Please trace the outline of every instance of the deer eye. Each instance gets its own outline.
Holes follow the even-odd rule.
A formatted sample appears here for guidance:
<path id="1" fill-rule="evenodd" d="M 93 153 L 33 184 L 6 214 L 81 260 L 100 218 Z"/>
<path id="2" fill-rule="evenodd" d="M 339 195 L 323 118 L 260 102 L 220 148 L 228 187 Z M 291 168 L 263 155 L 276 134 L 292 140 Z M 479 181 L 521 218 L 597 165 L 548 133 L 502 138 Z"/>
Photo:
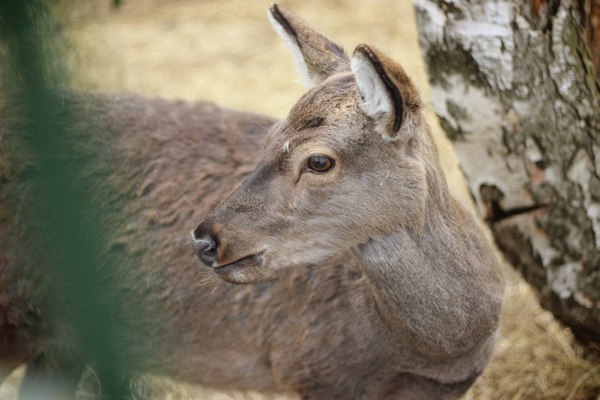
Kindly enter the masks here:
<path id="1" fill-rule="evenodd" d="M 330 157 L 323 155 L 313 155 L 308 159 L 307 163 L 307 167 L 311 172 L 322 173 L 326 172 L 332 169 L 335 164 L 335 160 Z"/>

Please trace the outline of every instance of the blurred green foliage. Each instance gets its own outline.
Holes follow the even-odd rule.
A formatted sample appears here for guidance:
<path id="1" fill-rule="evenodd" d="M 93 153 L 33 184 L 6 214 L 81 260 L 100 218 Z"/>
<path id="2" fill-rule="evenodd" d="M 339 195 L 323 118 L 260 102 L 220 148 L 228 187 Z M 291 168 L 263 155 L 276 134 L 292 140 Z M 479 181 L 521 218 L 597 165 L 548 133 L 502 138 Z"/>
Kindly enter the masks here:
<path id="1" fill-rule="evenodd" d="M 117 309 L 122 306 L 114 302 L 113 289 L 105 280 L 97 279 L 98 261 L 105 235 L 98 226 L 93 226 L 89 214 L 98 214 L 98 204 L 94 204 L 83 188 L 94 186 L 93 181 L 85 182 L 79 172 L 82 167 L 68 136 L 78 116 L 52 99 L 52 92 L 59 87 L 65 88 L 69 81 L 58 28 L 43 0 L 1 0 L 0 5 L 0 40 L 3 48 L 1 96 L 8 102 L 18 101 L 18 107 L 14 107 L 21 115 L 4 117 L 28 121 L 12 133 L 22 144 L 22 150 L 33 157 L 36 163 L 35 173 L 30 177 L 35 200 L 26 205 L 28 218 L 36 221 L 34 232 L 30 232 L 35 241 L 48 243 L 31 248 L 36 260 L 44 260 L 36 267 L 41 268 L 54 295 L 51 300 L 55 315 L 70 316 L 73 329 L 78 334 L 84 360 L 93 363 L 101 379 L 103 395 L 112 398 L 122 393 L 122 378 L 127 372 L 127 361 L 117 347 Z M 114 0 L 115 7 L 121 2 Z"/>

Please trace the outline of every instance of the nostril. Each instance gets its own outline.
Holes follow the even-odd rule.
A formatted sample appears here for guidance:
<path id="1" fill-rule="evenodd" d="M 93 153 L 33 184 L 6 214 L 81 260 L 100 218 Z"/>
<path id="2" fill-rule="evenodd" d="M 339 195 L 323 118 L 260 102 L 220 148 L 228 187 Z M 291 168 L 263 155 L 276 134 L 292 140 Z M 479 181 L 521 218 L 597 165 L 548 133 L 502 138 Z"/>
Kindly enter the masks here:
<path id="1" fill-rule="evenodd" d="M 197 250 L 197 254 L 200 260 L 206 265 L 212 267 L 217 257 L 217 252 L 219 244 L 218 240 L 215 236 L 207 235 L 199 238 L 195 238 L 195 243 Z"/>
<path id="2" fill-rule="evenodd" d="M 201 240 L 201 239 L 207 235 L 205 233 L 206 231 L 203 226 L 205 224 L 199 224 L 192 232 L 192 236 L 195 241 Z"/>

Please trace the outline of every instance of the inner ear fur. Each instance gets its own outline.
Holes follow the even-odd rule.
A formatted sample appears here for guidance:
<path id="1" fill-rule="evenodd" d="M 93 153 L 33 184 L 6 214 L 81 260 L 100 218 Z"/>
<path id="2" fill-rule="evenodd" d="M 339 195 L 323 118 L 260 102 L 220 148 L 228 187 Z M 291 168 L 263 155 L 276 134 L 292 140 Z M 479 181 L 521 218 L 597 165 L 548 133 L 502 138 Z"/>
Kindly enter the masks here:
<path id="1" fill-rule="evenodd" d="M 408 135 L 412 129 L 415 117 L 421 103 L 419 95 L 417 90 L 400 65 L 377 49 L 367 45 L 361 44 L 354 51 L 352 62 L 352 68 L 361 97 L 362 109 L 376 122 L 376 128 L 383 137 L 388 140 L 395 140 Z"/>
<path id="2" fill-rule="evenodd" d="M 271 4 L 269 18 L 274 28 L 291 50 L 296 64 L 306 86 L 311 87 L 317 85 L 335 73 L 345 70 L 349 70 L 350 60 L 341 47 L 312 28 L 307 23 L 284 10 L 276 4 Z"/>

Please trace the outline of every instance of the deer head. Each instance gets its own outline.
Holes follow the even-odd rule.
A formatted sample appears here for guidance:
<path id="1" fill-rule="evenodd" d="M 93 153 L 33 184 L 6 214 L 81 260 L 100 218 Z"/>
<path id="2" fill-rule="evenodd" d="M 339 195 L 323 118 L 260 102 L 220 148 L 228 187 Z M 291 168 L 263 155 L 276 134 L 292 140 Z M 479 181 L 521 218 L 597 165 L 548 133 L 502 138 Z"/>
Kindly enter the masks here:
<path id="1" fill-rule="evenodd" d="M 381 238 L 398 229 L 423 230 L 427 200 L 427 164 L 431 162 L 432 145 L 427 126 L 423 121 L 418 93 L 400 66 L 370 45 L 358 45 L 350 59 L 339 46 L 314 30 L 301 20 L 274 5 L 270 9 L 270 21 L 291 50 L 304 80 L 311 88 L 292 108 L 286 118 L 273 126 L 268 132 L 263 159 L 252 174 L 192 232 L 193 242 L 200 260 L 228 282 L 245 283 L 263 280 L 275 269 L 319 263 L 331 256 L 364 243 L 373 238 Z"/>

